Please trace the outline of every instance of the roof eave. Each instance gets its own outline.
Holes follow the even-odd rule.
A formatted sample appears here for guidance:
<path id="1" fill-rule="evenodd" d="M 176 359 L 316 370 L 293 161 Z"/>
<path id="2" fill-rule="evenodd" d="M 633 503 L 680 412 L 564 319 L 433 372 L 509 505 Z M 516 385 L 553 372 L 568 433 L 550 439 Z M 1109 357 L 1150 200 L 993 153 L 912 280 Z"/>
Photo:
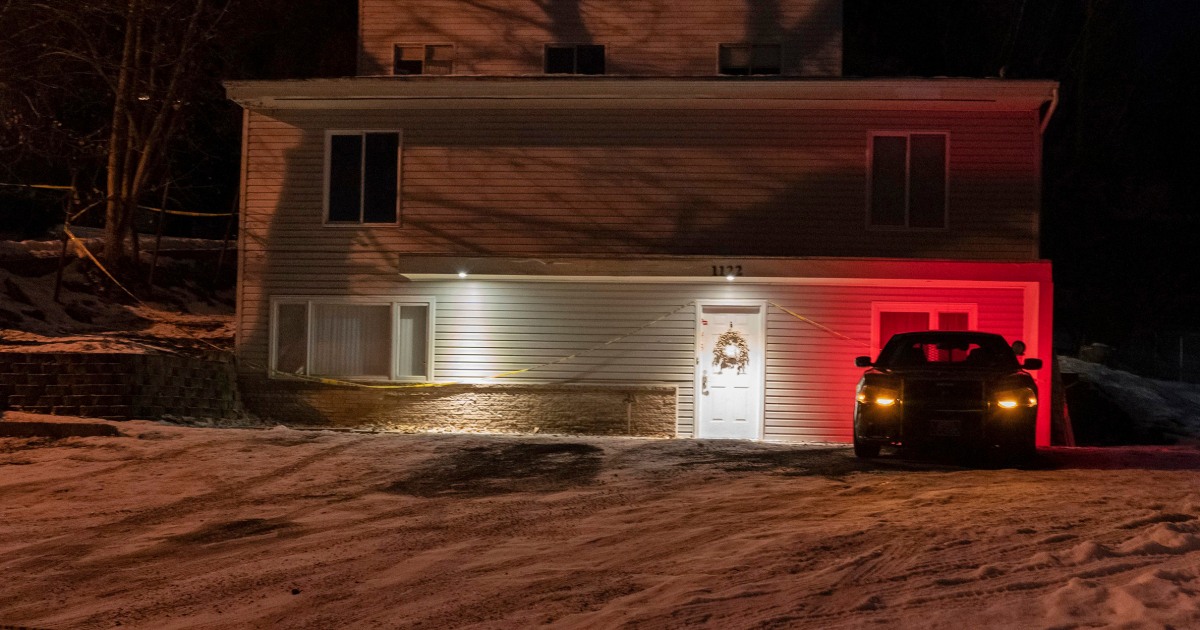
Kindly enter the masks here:
<path id="1" fill-rule="evenodd" d="M 421 107 L 499 108 L 578 107 L 659 107 L 705 109 L 735 107 L 833 109 L 949 109 L 1034 110 L 1050 100 L 1057 83 L 1050 81 L 983 79 L 859 79 L 721 80 L 685 78 L 649 78 L 595 77 L 547 80 L 543 77 L 453 77 L 436 80 L 393 77 L 358 77 L 354 78 L 280 81 L 230 81 L 225 84 L 228 97 L 249 109 L 384 109 Z"/>

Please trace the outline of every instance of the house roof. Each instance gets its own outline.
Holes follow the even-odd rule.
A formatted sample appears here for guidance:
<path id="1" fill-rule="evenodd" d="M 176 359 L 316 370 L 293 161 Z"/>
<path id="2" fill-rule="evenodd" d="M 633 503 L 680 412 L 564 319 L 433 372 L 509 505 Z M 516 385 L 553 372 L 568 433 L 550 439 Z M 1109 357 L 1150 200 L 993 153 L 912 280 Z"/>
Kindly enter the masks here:
<path id="1" fill-rule="evenodd" d="M 510 77 L 379 77 L 269 81 L 231 81 L 224 83 L 229 98 L 249 109 L 364 109 L 437 108 L 518 109 L 549 108 L 669 108 L 712 109 L 738 107 L 768 109 L 985 110 L 1034 111 L 1053 98 L 1058 83 L 1045 80 L 971 79 L 953 78 L 824 79 L 707 77 L 703 78 L 559 77 L 533 76 Z"/>

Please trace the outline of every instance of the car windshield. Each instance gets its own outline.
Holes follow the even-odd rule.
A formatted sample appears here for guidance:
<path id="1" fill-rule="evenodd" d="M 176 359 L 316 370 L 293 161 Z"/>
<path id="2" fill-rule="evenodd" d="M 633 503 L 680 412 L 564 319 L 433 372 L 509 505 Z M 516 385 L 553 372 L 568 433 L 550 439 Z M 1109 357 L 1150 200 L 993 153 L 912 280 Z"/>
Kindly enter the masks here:
<path id="1" fill-rule="evenodd" d="M 885 368 L 1006 368 L 1017 369 L 1019 365 L 1015 354 L 1002 337 L 995 335 L 952 333 L 912 333 L 896 335 L 885 346 L 876 365 Z"/>

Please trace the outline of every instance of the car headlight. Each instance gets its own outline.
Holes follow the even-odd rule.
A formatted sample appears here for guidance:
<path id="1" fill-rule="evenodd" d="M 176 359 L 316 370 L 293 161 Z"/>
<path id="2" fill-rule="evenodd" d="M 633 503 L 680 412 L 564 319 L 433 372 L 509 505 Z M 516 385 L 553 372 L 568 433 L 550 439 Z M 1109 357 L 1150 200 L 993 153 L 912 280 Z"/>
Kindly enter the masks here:
<path id="1" fill-rule="evenodd" d="M 862 404 L 871 404 L 879 406 L 887 407 L 895 405 L 899 400 L 899 392 L 895 389 L 884 387 L 868 385 L 864 385 L 859 390 L 857 396 L 857 401 Z"/>
<path id="2" fill-rule="evenodd" d="M 1031 408 L 1036 407 L 1038 402 L 1036 393 L 1030 388 L 1016 388 L 1018 389 L 1004 390 L 1000 391 L 995 394 L 994 399 L 995 404 L 1002 409 Z"/>

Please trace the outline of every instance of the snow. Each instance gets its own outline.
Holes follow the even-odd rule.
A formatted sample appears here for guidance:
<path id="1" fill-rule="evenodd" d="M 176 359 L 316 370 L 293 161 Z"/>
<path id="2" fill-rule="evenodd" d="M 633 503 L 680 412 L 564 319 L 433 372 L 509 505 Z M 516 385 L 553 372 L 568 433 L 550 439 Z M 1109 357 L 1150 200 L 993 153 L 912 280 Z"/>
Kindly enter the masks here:
<path id="1" fill-rule="evenodd" d="M 975 469 L 889 457 L 861 464 L 843 447 L 683 440 L 380 434 L 293 430 L 203 429 L 138 421 L 116 424 L 123 437 L 0 440 L 0 623 L 42 628 L 267 628 L 480 628 L 525 627 L 909 628 L 1200 627 L 1200 449 L 1189 446 L 1043 450 L 1038 464 L 1022 469 Z M 8 412 L 6 421 L 36 421 L 48 418 Z"/>
<path id="2" fill-rule="evenodd" d="M 1099 364 L 1068 357 L 1058 357 L 1060 368 L 1065 373 L 1075 373 L 1098 388 L 1126 413 L 1142 426 L 1158 430 L 1182 441 L 1200 442 L 1200 385 L 1150 379 Z"/>
<path id="3" fill-rule="evenodd" d="M 152 353 L 231 348 L 234 329 L 232 290 L 206 291 L 190 263 L 166 257 L 160 259 L 159 286 L 154 289 L 138 287 L 139 294 L 146 296 L 145 303 L 138 304 L 115 288 L 105 295 L 100 273 L 76 252 L 69 254 L 59 301 L 54 300 L 55 271 L 61 248 L 60 241 L 0 241 L 0 352 L 85 352 Z M 177 252 L 218 247 L 221 243 L 202 239 L 164 238 L 163 246 Z M 91 249 L 99 245 L 99 235 L 81 236 Z M 150 254 L 143 252 L 143 260 L 148 263 Z"/>

